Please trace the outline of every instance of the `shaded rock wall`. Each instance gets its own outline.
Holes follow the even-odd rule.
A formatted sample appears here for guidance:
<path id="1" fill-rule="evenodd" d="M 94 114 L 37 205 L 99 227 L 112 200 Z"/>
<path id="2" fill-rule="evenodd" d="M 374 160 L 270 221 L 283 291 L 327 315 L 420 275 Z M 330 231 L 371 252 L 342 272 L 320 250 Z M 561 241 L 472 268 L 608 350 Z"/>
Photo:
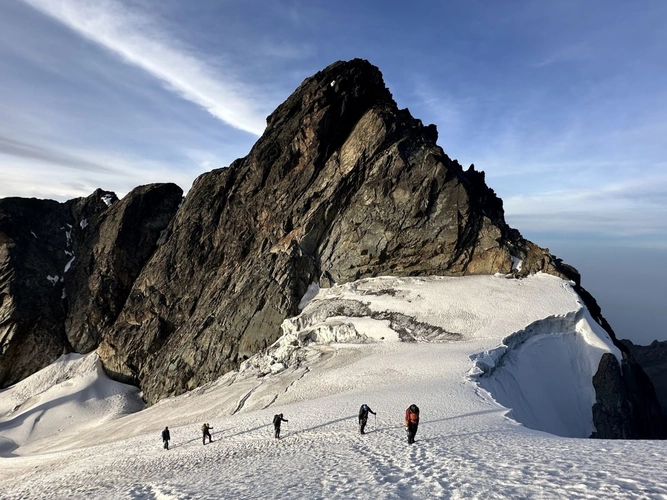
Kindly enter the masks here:
<path id="1" fill-rule="evenodd" d="M 70 352 L 89 352 L 97 347 L 101 329 L 114 321 L 137 275 L 154 249 L 157 239 L 175 212 L 181 199 L 182 190 L 173 184 L 145 186 L 135 189 L 120 202 L 113 193 L 98 190 L 90 196 L 62 203 L 46 200 L 11 198 L 0 200 L 0 387 L 11 385 L 49 364 L 62 354 Z"/>
<path id="2" fill-rule="evenodd" d="M 651 381 L 655 389 L 658 400 L 660 403 L 663 414 L 667 415 L 667 341 L 654 341 L 648 346 L 637 345 L 626 339 L 620 340 L 628 349 L 631 355 L 636 359 Z"/>
<path id="3" fill-rule="evenodd" d="M 618 439 L 663 439 L 667 437 L 664 417 L 657 402 L 652 384 L 643 370 L 627 352 L 623 352 L 623 359 L 620 365 L 613 354 L 604 354 L 597 373 L 593 378 L 597 401 L 593 407 L 593 417 L 596 430 L 591 437 L 595 438 Z"/>
<path id="4" fill-rule="evenodd" d="M 580 285 L 575 288 L 594 318 L 609 333 L 612 340 L 622 353 L 622 359 L 620 366 L 614 355 L 605 354 L 601 360 L 596 374 L 593 378 L 593 384 L 596 394 L 596 403 L 593 407 L 593 418 L 596 431 L 591 437 L 597 438 L 650 439 L 667 439 L 667 421 L 661 411 L 653 384 L 640 365 L 635 359 L 624 342 L 617 338 L 612 328 L 602 314 L 599 306 L 591 294 Z"/>

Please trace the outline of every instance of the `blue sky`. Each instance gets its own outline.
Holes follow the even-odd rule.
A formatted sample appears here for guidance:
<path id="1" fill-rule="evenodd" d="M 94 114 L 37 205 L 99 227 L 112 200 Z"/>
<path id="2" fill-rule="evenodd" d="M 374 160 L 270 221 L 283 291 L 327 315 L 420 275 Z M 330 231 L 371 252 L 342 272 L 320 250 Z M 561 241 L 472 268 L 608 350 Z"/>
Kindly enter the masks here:
<path id="1" fill-rule="evenodd" d="M 246 155 L 263 130 L 266 116 L 306 78 L 336 60 L 364 57 L 380 68 L 399 106 L 409 108 L 414 116 L 438 126 L 441 146 L 449 156 L 487 173 L 487 182 L 504 200 L 508 222 L 541 246 L 547 246 L 555 253 L 582 244 L 599 247 L 612 267 L 627 264 L 614 249 L 652 249 L 667 255 L 667 1 L 630 2 L 613 0 L 506 1 L 399 1 L 194 0 L 3 0 L 0 11 L 0 196 L 30 196 L 63 200 L 89 194 L 98 186 L 122 194 L 143 183 L 173 181 L 187 190 L 196 176 Z M 663 280 L 649 286 L 667 293 Z"/>

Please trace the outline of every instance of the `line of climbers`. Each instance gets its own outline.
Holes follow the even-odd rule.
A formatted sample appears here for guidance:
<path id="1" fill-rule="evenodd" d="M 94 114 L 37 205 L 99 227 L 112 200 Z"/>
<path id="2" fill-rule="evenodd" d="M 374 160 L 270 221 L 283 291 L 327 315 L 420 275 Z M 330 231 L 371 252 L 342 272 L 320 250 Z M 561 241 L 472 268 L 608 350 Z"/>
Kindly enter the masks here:
<path id="1" fill-rule="evenodd" d="M 409 445 L 414 443 L 419 423 L 419 409 L 415 404 L 411 404 L 405 411 L 405 428 L 407 433 Z M 363 404 L 360 408 L 358 416 L 359 430 L 360 434 L 365 434 L 365 428 L 367 424 L 369 414 L 378 415 L 367 404 Z M 281 422 L 289 422 L 284 418 L 282 413 L 275 415 L 273 419 L 274 433 L 275 439 L 280 439 Z M 207 423 L 204 423 L 201 428 L 203 435 L 202 437 L 204 446 L 206 443 L 207 436 L 210 444 L 212 441 L 210 430 L 214 428 Z M 169 450 L 170 433 L 167 426 L 162 432 L 162 438 L 165 449 Z"/>

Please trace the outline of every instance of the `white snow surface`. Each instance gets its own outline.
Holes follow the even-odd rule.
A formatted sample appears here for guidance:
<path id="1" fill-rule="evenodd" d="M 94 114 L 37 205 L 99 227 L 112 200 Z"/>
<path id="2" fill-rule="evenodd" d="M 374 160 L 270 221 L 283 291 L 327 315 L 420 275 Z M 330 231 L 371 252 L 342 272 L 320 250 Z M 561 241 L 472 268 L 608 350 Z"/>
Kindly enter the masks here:
<path id="1" fill-rule="evenodd" d="M 593 429 L 591 411 L 594 396 L 590 380 L 603 353 L 619 354 L 604 331 L 593 321 L 569 283 L 545 274 L 518 280 L 495 276 L 455 278 L 376 278 L 324 289 L 308 301 L 299 316 L 283 323 L 283 336 L 265 351 L 245 361 L 239 369 L 207 385 L 142 410 L 136 389 L 107 379 L 95 354 L 69 355 L 0 394 L 0 498 L 210 499 L 299 498 L 327 499 L 494 498 L 622 498 L 667 499 L 667 442 L 585 439 Z M 408 446 L 403 427 L 404 409 L 413 402 L 422 409 L 416 444 Z M 357 411 L 364 402 L 375 411 L 363 436 L 357 432 Z M 271 420 L 274 414 L 283 412 L 282 440 L 273 439 Z M 213 426 L 213 443 L 202 446 L 200 428 L 204 421 Z M 163 450 L 160 433 L 167 424 L 171 432 L 171 450 Z"/>

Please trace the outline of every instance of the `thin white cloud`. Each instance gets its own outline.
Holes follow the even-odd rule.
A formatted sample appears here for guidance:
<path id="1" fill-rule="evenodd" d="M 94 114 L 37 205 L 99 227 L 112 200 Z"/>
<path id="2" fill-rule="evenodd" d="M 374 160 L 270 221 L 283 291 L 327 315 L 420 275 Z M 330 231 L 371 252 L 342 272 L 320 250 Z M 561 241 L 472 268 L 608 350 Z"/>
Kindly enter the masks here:
<path id="1" fill-rule="evenodd" d="M 100 45 L 120 57 L 128 63 L 141 68 L 160 80 L 166 87 L 177 93 L 183 98 L 204 108 L 212 115 L 231 126 L 259 136 L 264 130 L 266 113 L 256 101 L 248 96 L 248 92 L 227 73 L 224 77 L 213 70 L 212 66 L 187 49 L 180 46 L 152 20 L 136 12 L 131 12 L 120 2 L 113 0 L 22 0 L 27 4 L 57 20 L 82 36 Z"/>
<path id="2" fill-rule="evenodd" d="M 610 237 L 656 236 L 666 243 L 665 236 L 667 232 L 667 175 L 638 178 L 604 185 L 597 188 L 584 187 L 576 189 L 561 189 L 545 192 L 537 192 L 528 196 L 512 196 L 503 201 L 508 222 L 524 231 L 545 231 L 603 235 Z"/>
<path id="3" fill-rule="evenodd" d="M 416 78 L 414 90 L 414 94 L 420 107 L 420 111 L 425 111 L 430 119 L 435 119 L 439 129 L 449 136 L 458 133 L 463 127 L 467 119 L 466 113 L 472 103 L 470 98 L 458 98 L 448 93 L 442 88 L 438 88 L 425 77 L 421 76 Z"/>
<path id="4" fill-rule="evenodd" d="M 19 151 L 4 151 L 0 140 L 0 179 L 4 179 L 0 186 L 0 198 L 12 196 L 44 198 L 63 201 L 77 197 L 87 196 L 98 188 L 114 191 L 120 198 L 139 185 L 149 184 L 157 182 L 173 182 L 187 192 L 196 177 L 208 170 L 229 164 L 234 158 L 230 156 L 220 159 L 209 156 L 203 151 L 192 151 L 188 161 L 179 160 L 169 163 L 143 158 L 132 154 L 101 152 L 97 150 L 61 147 L 48 144 L 22 144 Z M 11 141 L 4 141 L 12 147 Z"/>

